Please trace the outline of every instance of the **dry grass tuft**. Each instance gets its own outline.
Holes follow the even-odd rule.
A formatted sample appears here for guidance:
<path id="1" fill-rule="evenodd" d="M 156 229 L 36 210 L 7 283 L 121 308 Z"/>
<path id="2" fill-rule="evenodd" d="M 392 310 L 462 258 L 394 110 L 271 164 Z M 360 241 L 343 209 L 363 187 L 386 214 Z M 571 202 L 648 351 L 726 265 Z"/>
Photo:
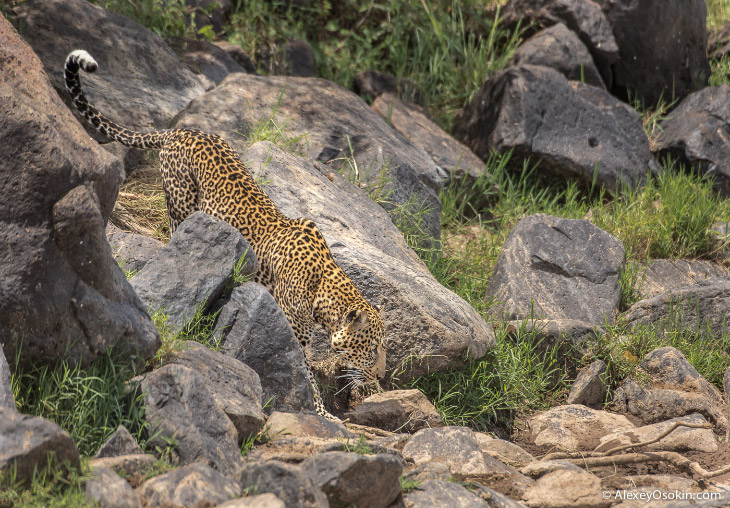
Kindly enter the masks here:
<path id="1" fill-rule="evenodd" d="M 162 185 L 162 178 L 159 171 L 159 162 L 155 161 L 143 164 L 132 172 L 122 186 L 110 218 L 110 222 L 121 229 L 157 239 L 167 243 L 170 238 L 169 220 Z"/>

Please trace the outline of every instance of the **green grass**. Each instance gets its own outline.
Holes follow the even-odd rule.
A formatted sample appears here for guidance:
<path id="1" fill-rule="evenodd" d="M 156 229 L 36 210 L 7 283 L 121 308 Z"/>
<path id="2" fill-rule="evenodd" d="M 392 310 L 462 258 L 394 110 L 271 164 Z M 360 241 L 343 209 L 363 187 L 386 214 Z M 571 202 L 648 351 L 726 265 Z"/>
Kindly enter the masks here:
<path id="1" fill-rule="evenodd" d="M 730 20 L 730 1 L 726 0 L 706 0 L 707 10 L 707 22 L 708 28 L 719 28 Z"/>
<path id="2" fill-rule="evenodd" d="M 93 508 L 94 504 L 86 500 L 84 482 L 88 474 L 88 466 L 87 461 L 82 461 L 82 472 L 74 471 L 61 471 L 51 469 L 35 474 L 30 485 L 18 485 L 11 475 L 7 476 L 0 475 L 0 508 Z"/>

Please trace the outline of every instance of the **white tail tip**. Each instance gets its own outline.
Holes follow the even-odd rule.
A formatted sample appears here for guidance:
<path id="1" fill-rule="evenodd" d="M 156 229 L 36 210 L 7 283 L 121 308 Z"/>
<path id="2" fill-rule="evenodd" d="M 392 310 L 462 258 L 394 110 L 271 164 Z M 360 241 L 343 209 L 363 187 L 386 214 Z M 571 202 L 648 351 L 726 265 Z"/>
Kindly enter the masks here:
<path id="1" fill-rule="evenodd" d="M 70 53 L 67 59 L 71 60 L 71 59 L 75 60 L 82 69 L 86 72 L 93 72 L 97 69 L 98 65 L 94 58 L 90 55 L 87 51 L 78 49 Z"/>

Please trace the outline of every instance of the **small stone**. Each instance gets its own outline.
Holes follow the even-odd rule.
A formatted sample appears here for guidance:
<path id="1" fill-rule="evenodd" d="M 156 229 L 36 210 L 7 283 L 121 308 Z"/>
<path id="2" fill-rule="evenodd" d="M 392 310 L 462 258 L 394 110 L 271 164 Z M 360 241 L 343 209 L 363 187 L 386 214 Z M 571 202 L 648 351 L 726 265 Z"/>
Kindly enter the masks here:
<path id="1" fill-rule="evenodd" d="M 98 450 L 94 457 L 95 459 L 107 457 L 114 457 L 124 455 L 143 454 L 144 452 L 135 439 L 123 425 L 119 425 L 117 429 Z"/>
<path id="2" fill-rule="evenodd" d="M 529 419 L 528 424 L 536 445 L 541 446 L 546 446 L 568 451 L 579 450 L 592 450 L 599 444 L 601 437 L 618 430 L 629 430 L 635 427 L 625 416 L 591 409 L 585 406 L 575 404 L 573 405 L 559 406 L 538 414 Z"/>
<path id="3" fill-rule="evenodd" d="M 111 457 L 97 458 L 90 460 L 89 465 L 91 469 L 97 468 L 102 469 L 110 469 L 118 473 L 133 476 L 144 475 L 147 469 L 154 464 L 157 460 L 153 454 L 139 454 L 123 455 Z"/>
<path id="4" fill-rule="evenodd" d="M 579 372 L 577 377 L 566 400 L 567 404 L 597 405 L 601 403 L 605 395 L 606 388 L 603 381 L 603 377 L 607 368 L 605 363 L 601 360 L 596 360 Z"/>
<path id="5" fill-rule="evenodd" d="M 241 489 L 238 483 L 226 477 L 204 464 L 195 463 L 180 468 L 168 473 L 157 476 L 143 483 L 138 490 L 138 495 L 144 508 L 186 508 L 199 506 L 205 503 L 215 505 L 222 503 L 240 495 Z"/>
<path id="6" fill-rule="evenodd" d="M 482 452 L 499 461 L 514 467 L 519 468 L 535 461 L 535 458 L 529 453 L 516 444 L 500 439 L 484 440 L 479 442 L 479 446 Z"/>
<path id="7" fill-rule="evenodd" d="M 403 432 L 412 433 L 423 428 L 439 427 L 443 425 L 443 421 L 433 405 L 420 390 L 414 389 L 410 390 L 396 390 L 379 393 L 369 396 L 354 410 L 345 414 L 344 418 L 353 423 L 382 429 L 394 432 Z"/>
<path id="8" fill-rule="evenodd" d="M 271 414 L 267 420 L 265 426 L 269 435 L 273 439 L 288 437 L 312 437 L 329 439 L 340 438 L 354 438 L 353 434 L 349 432 L 343 424 L 336 422 L 332 422 L 317 414 L 297 413 L 285 413 L 277 411 Z"/>
<path id="9" fill-rule="evenodd" d="M 609 507 L 613 503 L 613 499 L 606 499 L 600 479 L 594 475 L 581 470 L 560 469 L 549 473 L 543 476 L 536 481 L 535 485 L 526 491 L 523 497 L 525 504 L 532 508 L 574 508 Z"/>
<path id="10" fill-rule="evenodd" d="M 257 462 L 246 464 L 240 472 L 240 483 L 244 490 L 259 493 L 273 493 L 288 506 L 294 506 L 304 508 L 328 508 L 329 504 L 325 495 L 316 485 L 310 476 L 300 467 L 272 460 L 261 463 Z"/>
<path id="11" fill-rule="evenodd" d="M 108 468 L 92 468 L 90 477 L 85 483 L 85 493 L 86 497 L 95 507 L 104 508 L 140 508 L 140 502 L 130 484 L 119 476 L 116 472 Z"/>

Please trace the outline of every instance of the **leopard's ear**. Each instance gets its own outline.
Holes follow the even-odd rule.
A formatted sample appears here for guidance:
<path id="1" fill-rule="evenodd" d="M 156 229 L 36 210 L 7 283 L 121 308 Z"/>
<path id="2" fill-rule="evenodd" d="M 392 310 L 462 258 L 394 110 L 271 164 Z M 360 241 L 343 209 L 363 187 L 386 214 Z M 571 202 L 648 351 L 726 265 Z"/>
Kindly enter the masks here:
<path id="1" fill-rule="evenodd" d="M 345 317 L 345 324 L 348 326 L 359 327 L 363 326 L 368 323 L 369 319 L 368 314 L 362 310 L 358 309 L 349 312 Z"/>

